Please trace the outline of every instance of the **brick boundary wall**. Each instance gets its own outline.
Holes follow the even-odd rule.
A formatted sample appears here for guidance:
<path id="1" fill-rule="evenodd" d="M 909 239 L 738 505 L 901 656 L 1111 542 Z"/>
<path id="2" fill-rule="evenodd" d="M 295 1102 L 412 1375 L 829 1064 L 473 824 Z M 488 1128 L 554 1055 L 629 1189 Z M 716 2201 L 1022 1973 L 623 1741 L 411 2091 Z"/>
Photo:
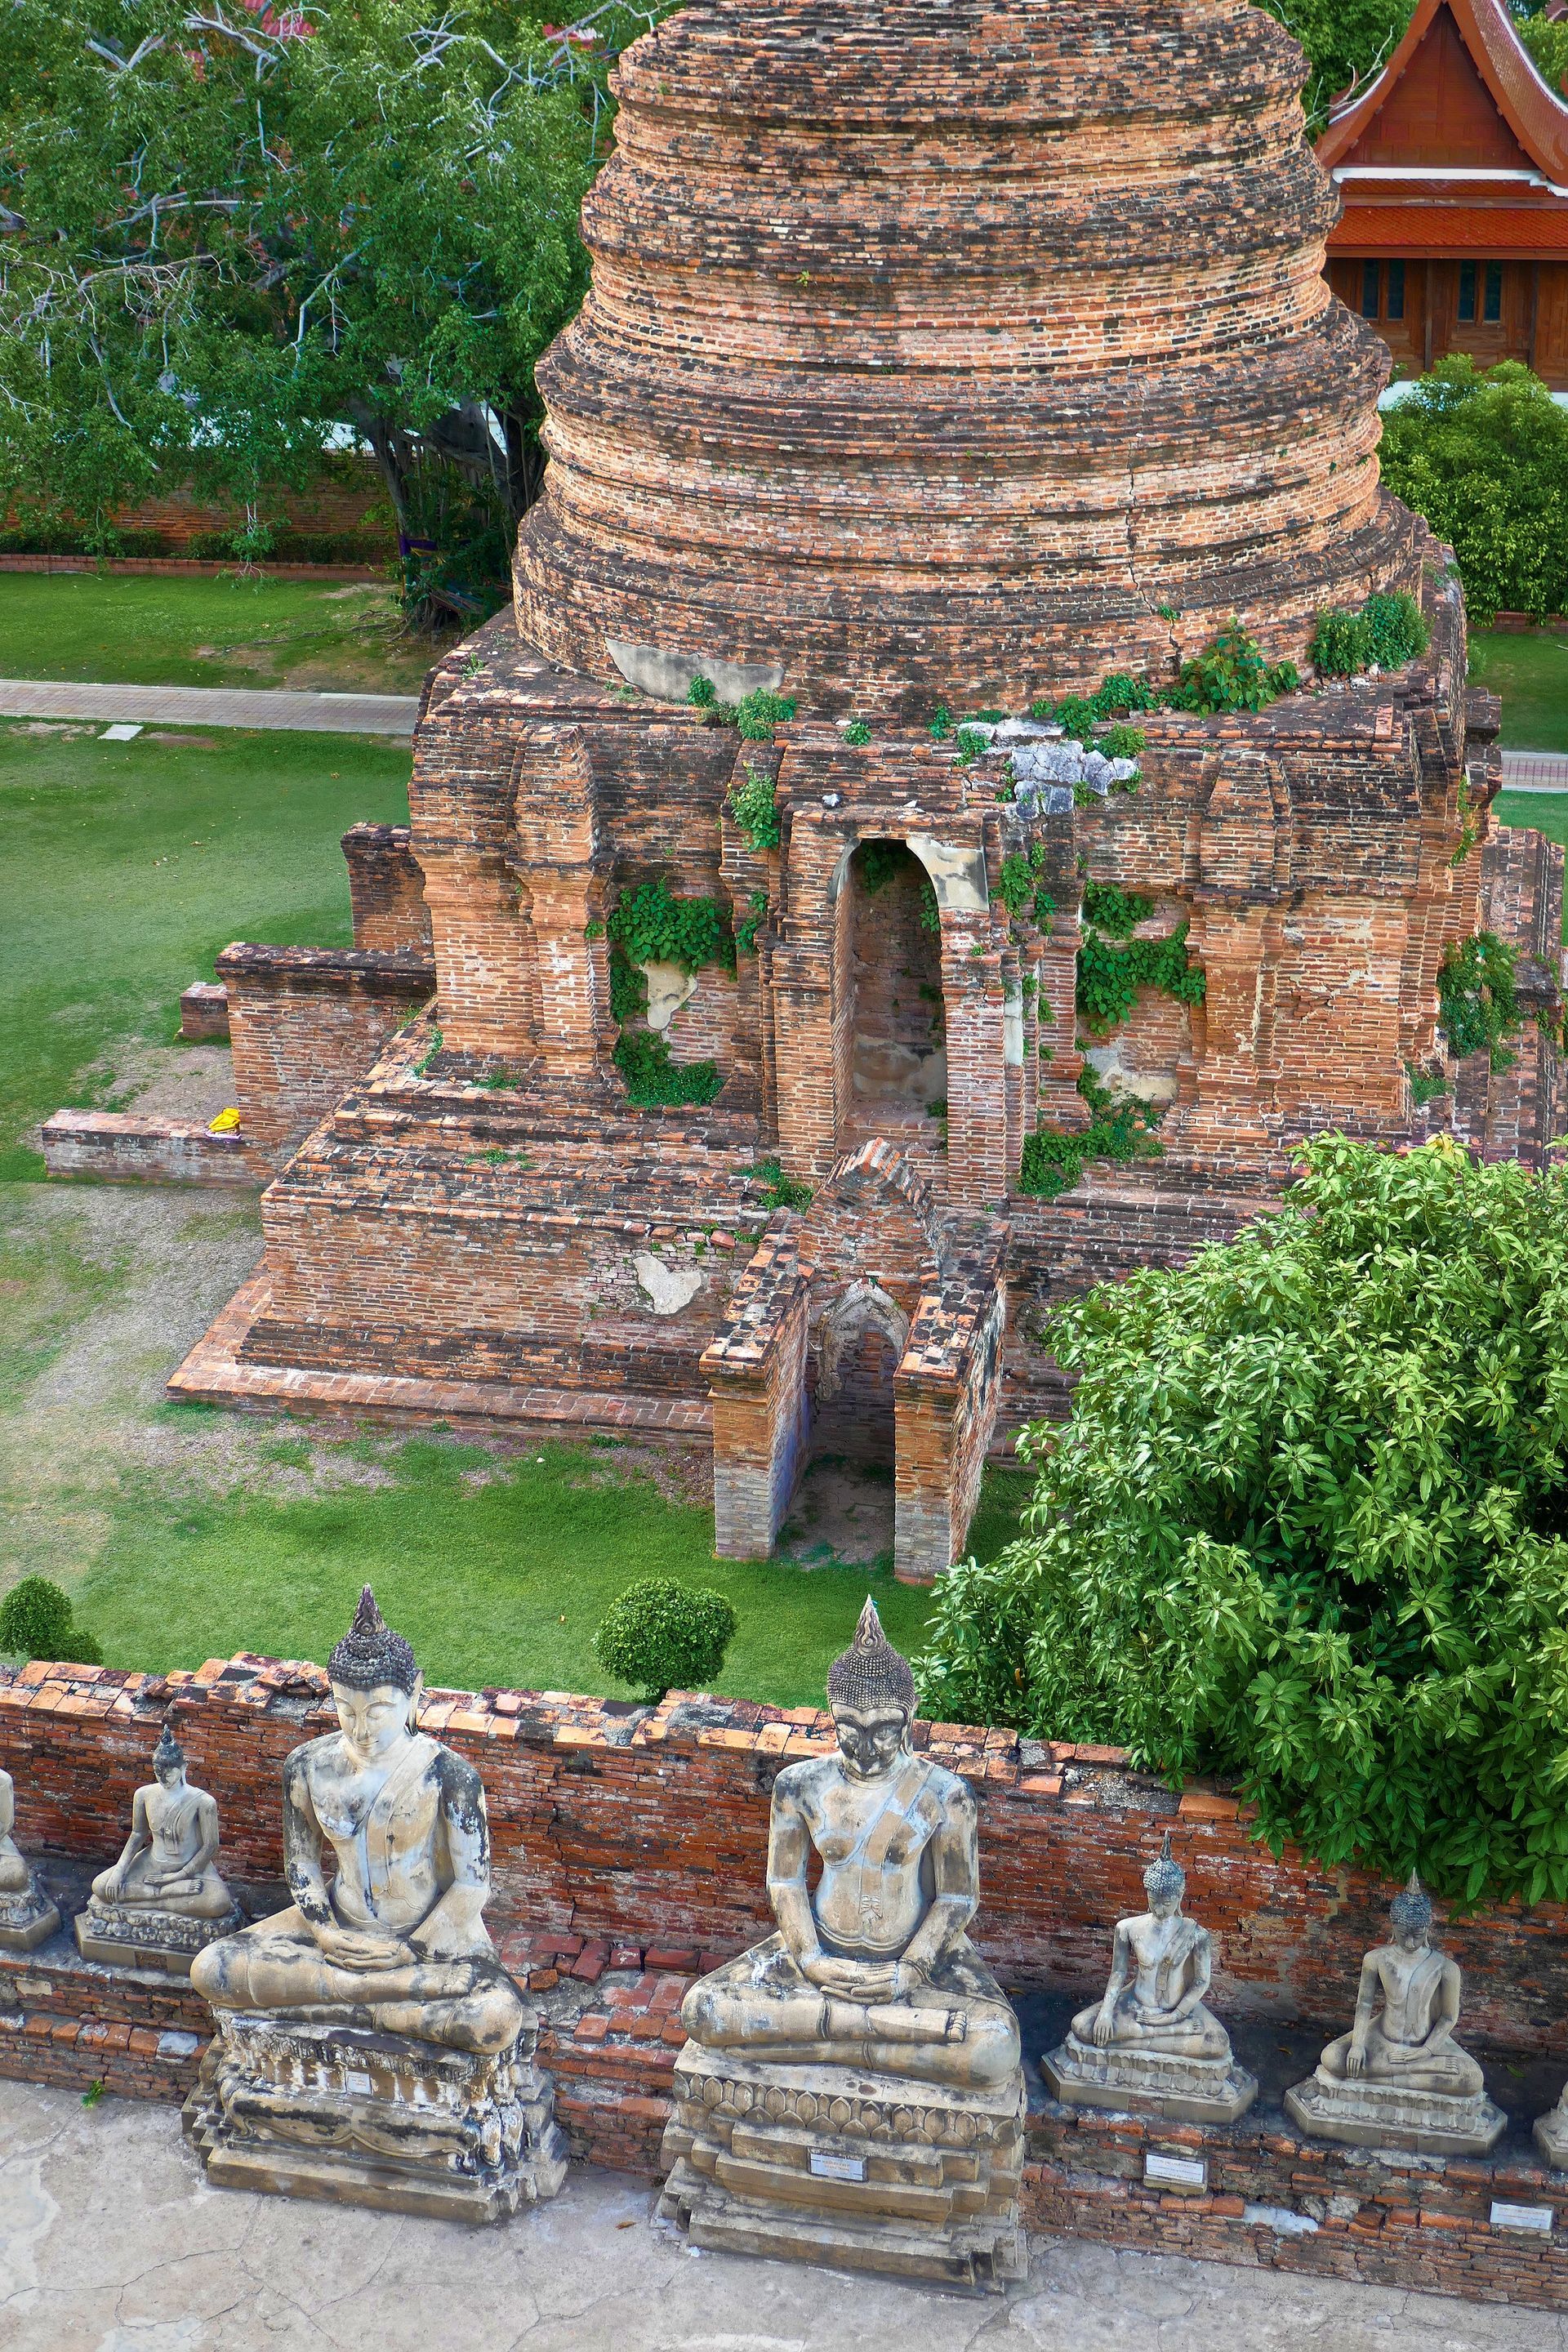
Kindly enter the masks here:
<path id="1" fill-rule="evenodd" d="M 0 572 L 62 574 L 104 572 L 121 576 L 219 576 L 235 573 L 240 567 L 238 557 L 223 561 L 181 558 L 129 558 L 100 560 L 90 556 L 0 554 Z M 258 573 L 278 579 L 334 581 L 383 585 L 388 574 L 368 559 L 356 564 L 310 563 L 264 561 L 252 568 Z"/>
<path id="2" fill-rule="evenodd" d="M 421 1726 L 474 1760 L 487 1785 L 494 1849 L 495 1915 L 503 1929 L 733 1952 L 772 1926 L 763 1880 L 769 1793 L 782 1764 L 820 1750 L 833 1735 L 825 1713 L 672 1693 L 657 1710 L 558 1693 L 429 1691 Z M 1141 1873 L 1166 1828 L 1189 1877 L 1189 1906 L 1220 1941 L 1214 2004 L 1223 2017 L 1300 2021 L 1327 2033 L 1348 2021 L 1363 1953 L 1384 1936 L 1392 1887 L 1359 1871 L 1321 1869 L 1289 1846 L 1278 1861 L 1254 1838 L 1235 1797 L 1214 1784 L 1188 1783 L 1180 1794 L 1128 1769 L 1119 1750 L 1024 1741 L 1008 1730 L 920 1724 L 916 1742 L 974 1784 L 980 1802 L 984 1898 L 975 1939 L 1009 1988 L 1087 1996 L 1102 1989 L 1112 1921 L 1142 1902 Z M 195 1778 L 219 1801 L 226 1869 L 243 1879 L 280 1875 L 279 1771 L 289 1750 L 332 1723 L 321 1669 L 245 1654 L 163 1677 L 43 1664 L 0 1671 L 0 1759 L 16 1778 L 18 1836 L 47 1854 L 89 1859 L 116 1853 L 163 1717 L 172 1712 Z M 1465 2037 L 1499 2052 L 1568 2062 L 1568 1910 L 1514 1903 L 1444 1919 L 1443 1940 L 1465 1970 Z"/>
<path id="3" fill-rule="evenodd" d="M 268 1161 L 237 1131 L 215 1133 L 203 1123 L 139 1118 L 134 1114 L 66 1109 L 55 1113 L 42 1125 L 41 1140 L 46 1167 L 50 1179 L 102 1181 L 171 1181 L 252 1188 L 265 1184 L 271 1171 Z"/>
<path id="4" fill-rule="evenodd" d="M 977 1939 L 1019 2006 L 1031 2101 L 1022 2210 L 1030 2229 L 1244 2265 L 1568 2310 L 1568 2177 L 1543 2169 L 1528 2137 L 1528 2120 L 1553 2102 L 1568 2055 L 1563 1911 L 1513 1905 L 1445 1922 L 1443 1937 L 1467 1971 L 1465 2041 L 1491 2057 L 1488 2084 L 1510 2109 L 1511 2130 L 1490 2160 L 1392 2157 L 1303 2139 L 1279 2110 L 1279 2086 L 1309 2071 L 1322 2035 L 1348 2020 L 1361 1952 L 1383 1929 L 1387 1886 L 1258 1847 L 1234 1798 L 1208 1784 L 1173 1791 L 1131 1771 L 1116 1750 L 1021 1741 L 1010 1732 L 920 1725 L 916 1741 L 969 1779 L 980 1796 L 984 1899 Z M 832 1738 L 827 1716 L 674 1693 L 656 1710 L 565 1694 L 428 1693 L 421 1723 L 477 1762 L 489 1791 L 497 1890 L 489 1916 L 504 1961 L 542 2011 L 541 2047 L 574 2158 L 656 2179 L 686 1987 L 762 1929 L 767 1798 L 778 1767 Z M 16 1779 L 17 1829 L 68 1915 L 84 1898 L 89 1872 L 115 1853 L 163 1716 L 173 1713 L 196 1778 L 216 1794 L 225 1820 L 223 1866 L 253 1915 L 280 1897 L 278 1785 L 283 1755 L 331 1721 L 321 1670 L 247 1655 L 163 1677 L 42 1664 L 0 1673 L 0 1758 Z M 1214 2001 L 1264 2087 L 1256 2109 L 1230 2127 L 1194 2127 L 1061 2108 L 1047 2097 L 1037 2066 L 1079 2000 L 1102 1987 L 1112 1918 L 1138 1900 L 1142 1864 L 1165 1827 L 1190 1876 L 1192 1909 L 1221 1939 Z M 165 2101 L 182 2100 L 195 2074 L 204 2021 L 186 1985 L 81 1961 L 67 1932 L 30 1955 L 0 1955 L 0 2074 Z M 1204 2187 L 1185 2193 L 1145 2180 L 1151 2153 L 1204 2158 Z M 1491 2220 L 1495 2202 L 1552 2214 L 1551 2231 L 1533 2236 Z"/>

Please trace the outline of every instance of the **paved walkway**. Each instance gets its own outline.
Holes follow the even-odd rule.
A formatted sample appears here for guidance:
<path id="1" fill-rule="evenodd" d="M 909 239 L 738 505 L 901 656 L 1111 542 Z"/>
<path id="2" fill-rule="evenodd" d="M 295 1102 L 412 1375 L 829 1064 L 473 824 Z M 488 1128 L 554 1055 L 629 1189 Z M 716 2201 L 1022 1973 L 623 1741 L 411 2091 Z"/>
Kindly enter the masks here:
<path id="1" fill-rule="evenodd" d="M 373 694 L 0 679 L 0 717 L 99 720 L 103 722 L 412 736 L 417 710 L 417 698 Z"/>
<path id="2" fill-rule="evenodd" d="M 625 2178 L 574 2169 L 553 2203 L 489 2231 L 207 2188 L 172 2109 L 105 2099 L 91 2112 L 72 2094 L 0 2080 L 0 2338 L 11 2352 L 849 2352 L 896 2345 L 901 2352 L 1568 2352 L 1568 2320 L 1544 2314 L 1113 2251 L 1065 2240 L 1039 2242 L 1028 2280 L 1003 2300 L 967 2299 L 803 2267 L 690 2252 L 676 2235 L 649 2226 L 649 2191 Z"/>
<path id="3" fill-rule="evenodd" d="M 1506 750 L 1501 754 L 1504 789 L 1549 793 L 1568 793 L 1568 755 Z"/>
<path id="4" fill-rule="evenodd" d="M 0 678 L 0 717 L 54 719 L 138 724 L 412 735 L 419 705 L 416 697 L 358 693 L 64 682 Z M 1568 793 L 1568 755 L 1506 750 L 1501 755 L 1505 789 Z"/>

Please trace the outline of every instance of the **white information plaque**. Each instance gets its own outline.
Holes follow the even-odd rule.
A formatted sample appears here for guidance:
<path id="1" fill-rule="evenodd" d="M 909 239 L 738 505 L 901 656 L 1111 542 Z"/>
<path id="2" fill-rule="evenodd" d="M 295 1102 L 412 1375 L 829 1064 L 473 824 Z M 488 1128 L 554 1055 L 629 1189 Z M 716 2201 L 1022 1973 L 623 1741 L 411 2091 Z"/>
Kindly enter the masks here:
<path id="1" fill-rule="evenodd" d="M 866 2179 L 866 2159 L 860 2157 L 842 2156 L 814 2149 L 809 2155 L 809 2169 L 815 2176 L 837 2179 L 860 2181 Z"/>
<path id="2" fill-rule="evenodd" d="M 1549 2235 L 1552 2230 L 1554 2214 L 1552 2207 L 1526 2206 L 1500 2200 L 1493 2200 L 1490 2207 L 1490 2224 L 1492 2228 Z"/>
<path id="3" fill-rule="evenodd" d="M 1145 2156 L 1144 2179 L 1147 2183 L 1201 2189 L 1206 2186 L 1206 2160 L 1200 2158 L 1187 2158 L 1151 2152 Z"/>

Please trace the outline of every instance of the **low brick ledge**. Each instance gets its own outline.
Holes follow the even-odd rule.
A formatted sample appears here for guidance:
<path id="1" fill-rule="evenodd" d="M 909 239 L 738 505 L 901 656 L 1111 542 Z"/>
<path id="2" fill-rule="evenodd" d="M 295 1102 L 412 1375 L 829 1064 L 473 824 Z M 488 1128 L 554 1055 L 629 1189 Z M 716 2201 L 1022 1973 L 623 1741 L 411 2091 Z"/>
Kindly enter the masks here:
<path id="1" fill-rule="evenodd" d="M 539 1384 L 343 1372 L 258 1362 L 241 1356 L 246 1338 L 270 1305 L 270 1276 L 265 1266 L 244 1285 L 165 1383 L 173 1399 L 208 1402 L 257 1411 L 287 1411 L 323 1419 L 364 1419 L 425 1425 L 442 1421 L 459 1430 L 504 1430 L 514 1435 L 531 1431 L 556 1437 L 576 1430 L 634 1434 L 644 1441 L 679 1443 L 708 1436 L 711 1431 L 712 1406 L 703 1399 L 561 1388 Z"/>
<path id="2" fill-rule="evenodd" d="M 437 979 L 434 962 L 404 952 L 288 947 L 237 942 L 221 950 L 214 964 L 225 989 L 241 992 L 247 982 L 297 992 L 312 990 L 338 993 L 367 992 L 422 1003 L 434 992 Z"/>
<path id="3" fill-rule="evenodd" d="M 273 1171 L 239 1129 L 215 1134 L 204 1124 L 96 1111 L 64 1109 L 54 1113 L 42 1128 L 41 1139 L 47 1173 L 53 1179 L 105 1181 L 173 1182 L 248 1187 L 265 1186 Z"/>

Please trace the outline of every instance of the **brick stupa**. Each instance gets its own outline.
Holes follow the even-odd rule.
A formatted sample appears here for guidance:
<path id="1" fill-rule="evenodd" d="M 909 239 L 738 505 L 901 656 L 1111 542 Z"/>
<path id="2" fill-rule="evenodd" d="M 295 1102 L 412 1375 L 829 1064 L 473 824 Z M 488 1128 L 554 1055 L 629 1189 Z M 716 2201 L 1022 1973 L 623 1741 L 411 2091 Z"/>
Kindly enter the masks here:
<path id="1" fill-rule="evenodd" d="M 1092 0 L 767 5 L 689 5 L 621 60 L 617 151 L 584 208 L 594 286 L 541 370 L 552 464 L 518 548 L 516 603 L 433 673 L 416 743 L 411 830 L 354 829 L 355 952 L 231 949 L 223 959 L 248 1143 L 273 1161 L 264 1266 L 174 1379 L 179 1393 L 489 1425 L 712 1437 L 719 1549 L 767 1553 L 807 1460 L 837 1453 L 892 1465 L 900 1574 L 931 1576 L 962 1549 L 986 1450 L 1061 1394 L 1037 1323 L 1062 1291 L 1232 1232 L 1279 1190 L 1300 1137 L 1329 1125 L 1393 1142 L 1446 1125 L 1483 1151 L 1539 1156 L 1563 1120 L 1555 1049 L 1531 1023 L 1510 1073 L 1443 1060 L 1436 981 L 1446 947 L 1488 926 L 1516 941 L 1526 1006 L 1556 1015 L 1562 855 L 1528 832 L 1487 835 L 1498 707 L 1467 690 L 1464 605 L 1449 556 L 1377 482 L 1375 401 L 1386 358 L 1320 275 L 1334 202 L 1303 138 L 1299 48 L 1241 0 L 1175 0 L 1151 16 Z M 1431 649 L 1398 673 L 1285 695 L 1259 714 L 1150 714 L 1136 780 L 1037 730 L 957 749 L 938 714 L 1017 713 L 1123 673 L 1166 682 L 1235 615 L 1274 659 L 1306 665 L 1315 613 L 1395 587 L 1420 598 Z M 1105 1035 L 1073 1010 L 1087 885 L 1145 894 L 1138 937 L 1184 936 L 1204 992 L 1148 986 Z M 1161 1113 L 1162 1158 L 1092 1164 L 1056 1200 L 1026 1190 L 1041 1131 L 1082 1129 L 1086 1055 L 1103 1085 Z M 657 883 L 714 960 L 612 960 L 631 894 Z M 687 702 L 698 677 L 726 704 L 767 688 L 797 704 L 763 742 Z M 1418 1110 L 1411 1074 L 1441 1071 L 1451 1091 Z M 630 1100 L 636 1089 L 711 1096 L 660 1108 Z"/>

